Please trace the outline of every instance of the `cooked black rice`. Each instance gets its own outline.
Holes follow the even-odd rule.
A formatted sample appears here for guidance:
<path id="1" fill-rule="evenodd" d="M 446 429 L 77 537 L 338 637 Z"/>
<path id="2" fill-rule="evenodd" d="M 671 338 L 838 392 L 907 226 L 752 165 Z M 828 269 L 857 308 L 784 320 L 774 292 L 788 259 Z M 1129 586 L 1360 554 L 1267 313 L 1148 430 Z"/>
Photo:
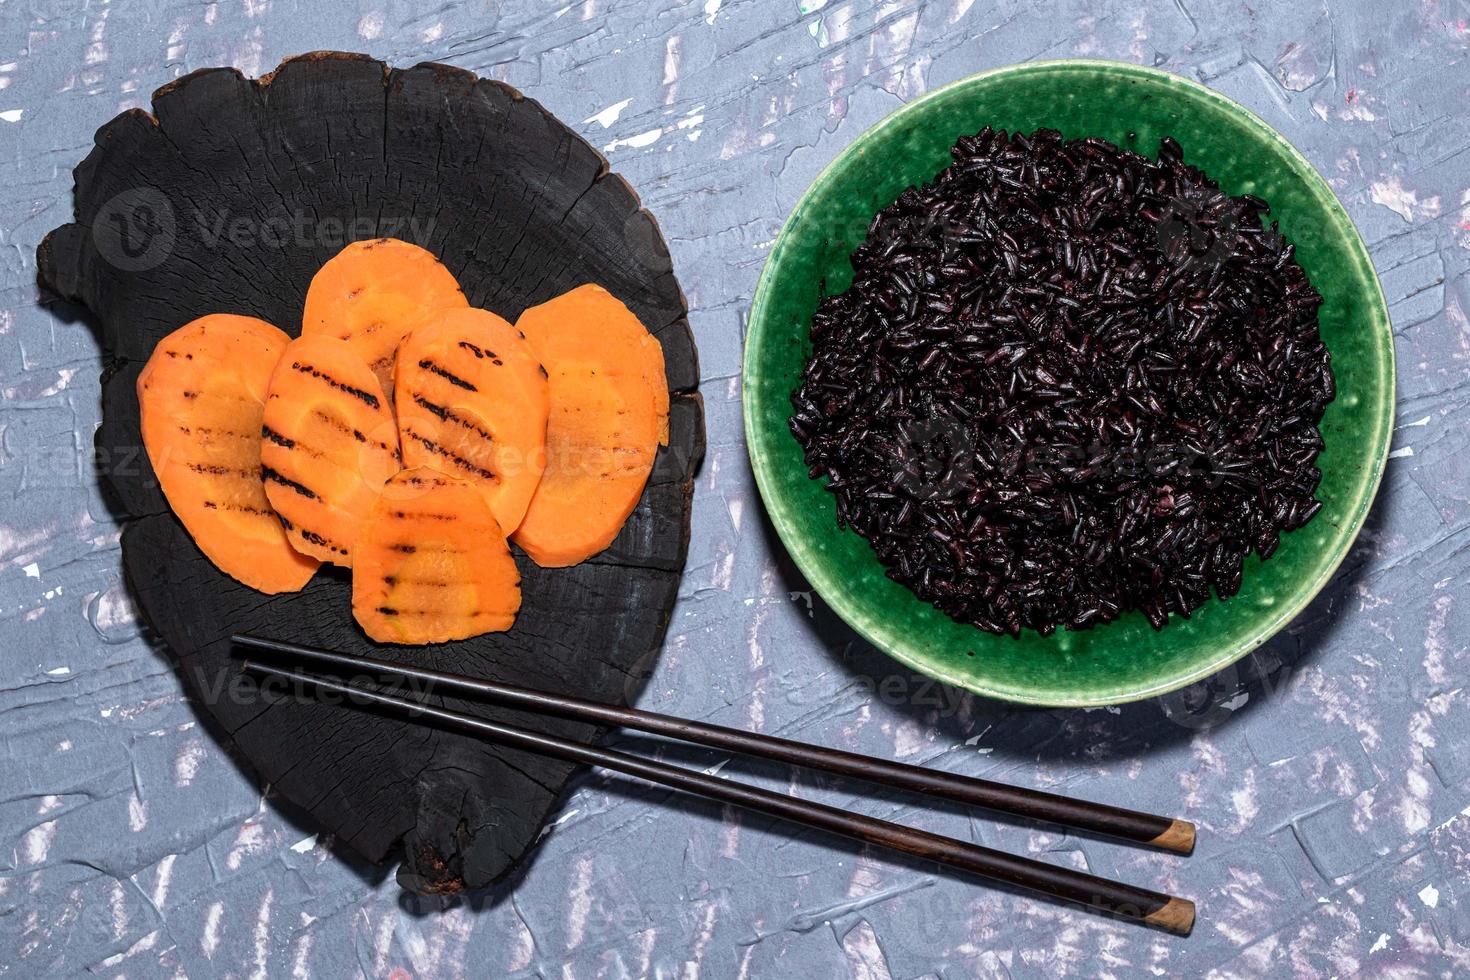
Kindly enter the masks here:
<path id="1" fill-rule="evenodd" d="M 1316 318 L 1321 299 L 1257 197 L 1228 197 L 1166 137 L 1156 162 L 1100 139 L 1067 140 L 1047 129 L 1025 136 L 987 129 L 956 144 L 951 167 L 878 213 L 851 259 L 855 280 L 845 292 L 824 298 L 811 323 L 812 352 L 794 396 L 791 425 L 813 477 L 827 477 L 840 521 L 868 539 L 892 577 L 951 616 L 996 633 L 1090 627 L 1137 608 L 1158 628 L 1171 612 L 1186 616 L 1210 597 L 1237 593 L 1246 554 L 1272 555 L 1281 532 L 1302 526 L 1317 513 L 1319 423 L 1335 386 Z"/>

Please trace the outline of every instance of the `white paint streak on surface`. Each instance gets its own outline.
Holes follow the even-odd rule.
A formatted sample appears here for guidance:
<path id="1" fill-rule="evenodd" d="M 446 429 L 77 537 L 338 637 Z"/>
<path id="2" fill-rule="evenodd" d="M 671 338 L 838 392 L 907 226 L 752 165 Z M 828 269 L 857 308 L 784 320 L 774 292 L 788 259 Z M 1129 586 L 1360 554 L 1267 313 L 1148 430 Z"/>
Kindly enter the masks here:
<path id="1" fill-rule="evenodd" d="M 312 980 L 312 971 L 310 967 L 310 956 L 315 936 L 314 932 L 303 929 L 294 940 L 294 947 L 291 977 L 295 980 Z"/>
<path id="2" fill-rule="evenodd" d="M 735 552 L 731 551 L 720 558 L 711 575 L 711 584 L 717 589 L 723 591 L 729 591 L 733 580 L 735 557 Z"/>
<path id="3" fill-rule="evenodd" d="M 539 840 L 543 837 L 552 832 L 554 828 L 563 824 L 571 820 L 580 812 L 580 808 L 573 808 L 543 826 L 537 839 Z"/>
<path id="4" fill-rule="evenodd" d="M 114 880 L 109 891 L 109 906 L 112 922 L 112 938 L 114 942 L 121 940 L 126 933 L 130 922 L 127 900 L 127 894 L 121 881 Z"/>
<path id="5" fill-rule="evenodd" d="M 876 934 L 868 921 L 862 920 L 842 937 L 841 944 L 852 971 L 851 976 L 856 980 L 891 980 L 891 974 Z"/>
<path id="6" fill-rule="evenodd" d="M 129 796 L 128 810 L 130 831 L 137 833 L 143 830 L 147 826 L 148 818 L 147 804 L 135 794 Z"/>
<path id="7" fill-rule="evenodd" d="M 239 870 L 246 856 L 262 851 L 269 843 L 263 824 L 256 819 L 251 819 L 239 827 L 234 845 L 226 857 L 226 866 L 232 871 Z"/>
<path id="8" fill-rule="evenodd" d="M 617 120 L 621 114 L 633 101 L 631 97 L 622 100 L 607 107 L 584 120 L 584 123 L 597 123 L 605 129 L 610 128 Z"/>
<path id="9" fill-rule="evenodd" d="M 160 860 L 151 900 L 153 905 L 157 908 L 162 908 L 166 906 L 174 866 L 178 856 L 177 854 L 169 854 Z"/>
<path id="10" fill-rule="evenodd" d="M 568 918 L 568 949 L 575 949 L 582 943 L 586 936 L 589 915 L 592 907 L 593 860 L 589 855 L 578 859 L 576 863 L 573 883 L 569 893 Z"/>
<path id="11" fill-rule="evenodd" d="M 623 139 L 615 139 L 603 147 L 604 152 L 610 153 L 622 147 L 641 148 L 649 146 L 656 142 L 663 133 L 662 127 L 658 127 Z"/>
<path id="12" fill-rule="evenodd" d="M 135 955 L 153 950 L 163 930 L 153 930 L 143 936 L 126 949 L 102 960 L 101 965 L 110 969 L 116 967 Z"/>
<path id="13" fill-rule="evenodd" d="M 1447 665 L 1450 645 L 1448 619 L 1454 601 L 1450 595 L 1441 595 L 1435 599 L 1431 606 L 1431 613 L 1426 624 L 1423 664 L 1428 680 L 1439 688 L 1450 683 L 1451 675 Z"/>
<path id="14" fill-rule="evenodd" d="M 251 980 L 266 980 L 268 973 L 268 966 L 271 947 L 271 938 L 270 921 L 274 896 L 274 889 L 267 886 L 257 917 L 253 935 L 255 969 L 251 974 Z"/>
<path id="15" fill-rule="evenodd" d="M 357 34 L 365 40 L 374 40 L 380 36 L 384 23 L 384 14 L 380 11 L 370 11 L 361 17 L 357 26 Z"/>
<path id="16" fill-rule="evenodd" d="M 665 55 L 663 68 L 662 83 L 668 90 L 665 95 L 665 105 L 672 104 L 677 97 L 677 88 L 682 60 L 682 38 L 678 36 L 672 36 L 667 39 L 665 46 Z"/>
<path id="17" fill-rule="evenodd" d="M 894 745 L 894 754 L 896 758 L 905 758 L 916 754 L 922 747 L 925 742 L 925 730 L 915 719 L 906 719 L 898 725 L 893 735 Z"/>
<path id="18" fill-rule="evenodd" d="M 23 860 L 30 865 L 38 865 L 45 862 L 57 831 L 57 822 L 53 820 L 41 823 L 30 829 L 23 837 L 20 843 L 20 853 Z"/>
<path id="19" fill-rule="evenodd" d="M 761 641 L 761 631 L 769 614 L 769 606 L 760 606 L 754 611 L 746 631 L 747 665 L 751 682 L 747 713 L 747 723 L 753 731 L 761 731 L 764 723 L 765 715 L 765 657 Z"/>
<path id="20" fill-rule="evenodd" d="M 1369 189 L 1371 201 L 1398 213 L 1405 221 L 1412 222 L 1421 217 L 1432 219 L 1440 214 L 1441 204 L 1439 196 L 1430 197 L 1421 202 L 1416 191 L 1405 187 L 1400 175 L 1393 175 L 1385 179 L 1373 182 Z"/>
<path id="21" fill-rule="evenodd" d="M 222 902 L 216 901 L 208 908 L 201 937 L 201 948 L 206 958 L 211 959 L 219 946 L 220 940 L 220 927 L 223 916 L 224 907 Z"/>
<path id="22" fill-rule="evenodd" d="M 704 105 L 700 106 L 686 114 L 685 118 L 679 120 L 676 124 L 678 129 L 687 131 L 687 137 L 690 142 L 697 141 L 703 131 L 699 128 L 706 119 L 703 113 Z"/>
<path id="23" fill-rule="evenodd" d="M 175 786 L 184 787 L 190 785 L 197 775 L 199 768 L 208 753 L 202 740 L 196 739 L 188 739 L 175 762 Z"/>
<path id="24" fill-rule="evenodd" d="M 704 902 L 704 910 L 698 934 L 695 938 L 691 951 L 691 959 L 686 962 L 686 971 L 684 975 L 689 980 L 697 980 L 700 972 L 699 965 L 703 961 L 710 941 L 715 931 L 717 905 L 715 901 L 709 900 Z"/>
<path id="25" fill-rule="evenodd" d="M 535 937 L 516 906 L 513 896 L 510 903 L 512 909 L 515 913 L 515 919 L 517 927 L 515 943 L 508 966 L 513 973 L 525 970 L 534 960 L 536 948 Z"/>
<path id="26" fill-rule="evenodd" d="M 51 397 L 65 389 L 78 372 L 78 368 L 63 368 L 58 370 L 58 380 L 40 392 L 40 397 Z"/>

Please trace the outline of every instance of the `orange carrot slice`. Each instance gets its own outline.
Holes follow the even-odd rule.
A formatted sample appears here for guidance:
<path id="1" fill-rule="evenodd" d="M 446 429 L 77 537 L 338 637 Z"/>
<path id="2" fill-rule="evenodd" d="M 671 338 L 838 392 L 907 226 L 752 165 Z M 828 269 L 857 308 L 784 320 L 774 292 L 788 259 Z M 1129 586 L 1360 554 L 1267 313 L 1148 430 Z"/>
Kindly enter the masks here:
<path id="1" fill-rule="evenodd" d="M 395 403 L 405 466 L 432 466 L 480 488 L 502 529 L 517 529 L 541 478 L 545 463 L 544 448 L 548 408 L 548 386 L 545 372 L 518 331 L 502 318 L 481 309 L 445 309 L 415 327 L 400 347 L 397 360 Z"/>
<path id="2" fill-rule="evenodd" d="M 543 568 L 573 565 L 609 547 L 636 506 L 654 464 L 658 446 L 667 443 L 669 396 L 660 344 L 622 303 L 600 286 L 588 284 L 524 312 L 517 324 L 548 372 L 551 404 L 546 437 L 547 468 L 513 540 Z"/>
<path id="3" fill-rule="evenodd" d="M 455 277 L 427 249 L 395 239 L 386 238 L 352 243 L 323 265 L 311 282 L 305 302 L 302 333 L 308 335 L 324 334 L 348 342 L 378 377 L 384 392 L 392 398 L 394 354 L 401 340 L 418 320 L 438 309 L 468 306 Z"/>
<path id="4" fill-rule="evenodd" d="M 222 571 L 245 584 L 268 594 L 300 590 L 316 571 L 318 560 L 295 551 L 267 497 L 261 475 L 261 431 L 268 381 L 289 339 L 281 330 L 259 319 L 218 313 L 197 319 L 170 334 L 159 343 L 137 380 L 143 442 L 167 500 L 201 551 Z"/>
<path id="5" fill-rule="evenodd" d="M 357 541 L 353 573 L 353 612 L 368 637 L 380 642 L 407 644 L 438 643 L 511 628 L 521 601 L 519 574 L 505 539 L 479 489 L 425 467 L 401 471 L 386 485 Z"/>
<path id="6" fill-rule="evenodd" d="M 351 567 L 353 545 L 359 529 L 370 514 L 384 483 L 400 469 L 396 425 L 377 377 L 347 342 L 322 335 L 306 335 L 289 343 L 271 376 L 263 415 L 261 457 L 267 497 L 285 525 L 289 539 L 299 552 L 339 565 Z"/>

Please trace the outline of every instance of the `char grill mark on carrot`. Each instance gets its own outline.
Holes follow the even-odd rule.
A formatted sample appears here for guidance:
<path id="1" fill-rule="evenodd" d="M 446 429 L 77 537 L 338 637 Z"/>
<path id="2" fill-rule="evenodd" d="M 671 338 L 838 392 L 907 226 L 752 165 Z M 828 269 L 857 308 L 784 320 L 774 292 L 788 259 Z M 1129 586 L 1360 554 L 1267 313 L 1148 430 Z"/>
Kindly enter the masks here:
<path id="1" fill-rule="evenodd" d="M 273 469 L 267 466 L 261 466 L 261 476 L 266 482 L 283 486 L 300 495 L 312 500 L 320 500 L 319 495 L 303 484 L 285 477 Z M 296 443 L 292 442 L 293 448 Z"/>
<path id="2" fill-rule="evenodd" d="M 250 440 L 255 437 L 250 431 L 238 431 L 231 429 L 208 426 L 196 426 L 192 427 L 180 424 L 178 428 L 181 433 L 187 435 L 193 434 L 228 439 Z"/>
<path id="3" fill-rule="evenodd" d="M 325 425 L 351 437 L 359 443 L 369 444 L 393 455 L 397 458 L 399 452 L 397 442 L 392 433 L 388 433 L 386 437 L 371 438 L 363 432 L 342 421 L 339 417 L 317 409 L 313 413 L 315 419 Z"/>
<path id="4" fill-rule="evenodd" d="M 484 496 L 502 529 L 518 527 L 545 466 L 544 446 L 548 400 L 546 380 L 528 344 L 509 323 L 487 311 L 466 308 L 442 311 L 415 327 L 400 347 L 395 375 L 395 396 L 405 467 L 433 466 L 472 483 Z"/>
<path id="5" fill-rule="evenodd" d="M 351 554 L 345 547 L 313 531 L 302 529 L 300 533 L 304 539 L 310 542 L 317 547 L 345 556 Z"/>
<path id="6" fill-rule="evenodd" d="M 441 421 L 449 422 L 469 430 L 488 443 L 494 441 L 494 436 L 485 428 L 474 421 L 459 414 L 447 407 L 430 402 L 421 395 L 415 394 L 413 398 L 416 405 L 433 415 Z"/>
<path id="7" fill-rule="evenodd" d="M 473 462 L 446 448 L 435 441 L 411 429 L 405 429 L 403 435 L 432 455 L 451 464 L 457 469 L 472 477 L 476 477 L 488 481 L 496 480 L 496 476 L 492 471 Z"/>
<path id="8" fill-rule="evenodd" d="M 186 463 L 185 466 L 191 471 L 202 475 L 223 476 L 235 476 L 247 480 L 259 472 L 249 467 L 239 467 L 219 464 L 197 463 Z"/>
<path id="9" fill-rule="evenodd" d="M 376 409 L 381 405 L 382 401 L 378 395 L 354 386 L 342 382 L 333 377 L 330 373 L 310 364 L 299 361 L 293 361 L 292 369 L 322 381 L 329 386 L 346 394 L 363 401 L 371 408 Z"/>
<path id="10" fill-rule="evenodd" d="M 289 341 L 284 333 L 262 320 L 218 313 L 188 323 L 161 341 L 138 379 L 137 388 L 144 445 L 171 508 L 205 556 L 228 575 L 257 590 L 271 594 L 299 590 L 316 570 L 317 560 L 295 552 L 268 499 L 262 469 L 260 432 L 268 381 Z"/>
<path id="11" fill-rule="evenodd" d="M 296 444 L 294 440 L 289 439 L 275 432 L 266 426 L 262 426 L 261 431 L 261 437 L 282 447 L 288 449 L 294 448 Z"/>
<path id="12" fill-rule="evenodd" d="M 397 576 L 385 575 L 382 580 L 389 586 L 401 583 L 432 588 L 447 588 L 453 586 L 454 582 L 442 579 L 420 578 L 401 578 Z"/>
<path id="13" fill-rule="evenodd" d="M 421 359 L 418 363 L 418 367 L 440 376 L 457 387 L 473 392 L 478 390 L 476 385 L 457 376 L 429 359 Z M 461 344 L 462 347 L 472 348 L 473 345 Z"/>
<path id="14" fill-rule="evenodd" d="M 444 407 L 430 402 L 418 394 L 414 394 L 413 399 L 415 404 L 429 412 L 442 421 L 448 421 L 454 417 L 448 408 Z"/>
<path id="15" fill-rule="evenodd" d="M 274 517 L 276 516 L 274 511 L 268 508 L 261 508 L 246 504 L 236 504 L 228 502 L 219 502 L 212 500 L 205 500 L 202 505 L 205 509 L 230 511 L 247 514 Z"/>
<path id="16" fill-rule="evenodd" d="M 551 402 L 547 433 L 547 469 L 514 540 L 542 567 L 560 567 L 575 564 L 609 547 L 640 499 L 661 443 L 667 442 L 669 396 L 660 344 L 622 303 L 601 287 L 588 284 L 524 312 L 517 324 L 548 373 Z"/>
<path id="17" fill-rule="evenodd" d="M 388 483 L 360 537 L 353 572 L 353 613 L 369 637 L 380 642 L 432 644 L 511 628 L 520 605 L 519 575 L 504 537 L 484 497 L 475 486 L 422 468 L 401 471 Z"/>
<path id="18" fill-rule="evenodd" d="M 339 565 L 351 566 L 354 540 L 375 503 L 383 484 L 400 466 L 397 435 L 388 401 L 372 371 L 348 342 L 320 335 L 305 335 L 293 342 L 272 377 L 263 420 L 261 452 L 269 499 L 285 520 L 292 543 L 302 552 Z"/>

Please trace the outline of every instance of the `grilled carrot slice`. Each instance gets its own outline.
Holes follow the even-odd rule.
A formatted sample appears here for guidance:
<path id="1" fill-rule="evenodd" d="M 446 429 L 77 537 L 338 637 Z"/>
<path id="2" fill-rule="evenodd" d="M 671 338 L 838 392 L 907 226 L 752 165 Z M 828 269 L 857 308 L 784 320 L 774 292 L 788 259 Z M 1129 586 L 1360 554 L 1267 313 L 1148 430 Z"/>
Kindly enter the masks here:
<path id="1" fill-rule="evenodd" d="M 322 334 L 348 342 L 375 373 L 384 392 L 392 398 L 394 352 L 415 321 L 440 308 L 466 307 L 467 303 L 454 276 L 427 249 L 395 239 L 385 238 L 352 243 L 323 265 L 312 280 L 305 301 L 302 335 Z"/>
<path id="2" fill-rule="evenodd" d="M 347 342 L 322 335 L 306 335 L 289 343 L 270 378 L 261 431 L 261 461 L 266 494 L 298 551 L 324 561 L 351 567 L 353 543 L 362 523 L 368 518 L 384 483 L 401 468 L 395 422 L 377 377 Z"/>
<path id="3" fill-rule="evenodd" d="M 549 373 L 551 407 L 547 428 L 547 468 L 513 539 L 543 568 L 573 565 L 609 547 L 638 502 L 653 466 L 659 444 L 667 444 L 669 399 L 661 346 L 622 303 L 600 286 L 588 284 L 524 312 L 516 323 Z"/>
<path id="4" fill-rule="evenodd" d="M 353 612 L 368 637 L 380 642 L 407 644 L 438 643 L 511 628 L 521 601 L 519 574 L 504 536 L 478 488 L 428 468 L 402 470 L 387 483 L 358 539 L 353 570 Z"/>
<path id="5" fill-rule="evenodd" d="M 160 341 L 137 380 L 143 443 L 168 502 L 203 553 L 222 571 L 245 584 L 266 593 L 297 591 L 311 578 L 319 562 L 294 550 L 267 498 L 261 475 L 261 428 L 268 381 L 289 339 L 282 331 L 259 319 L 216 313 L 196 319 Z"/>
<path id="6" fill-rule="evenodd" d="M 502 318 L 478 308 L 443 310 L 415 327 L 400 347 L 397 360 L 395 403 L 405 466 L 431 466 L 476 486 L 484 495 L 502 529 L 518 528 L 545 466 L 544 443 L 547 426 L 548 388 L 545 372 L 518 331 Z"/>

